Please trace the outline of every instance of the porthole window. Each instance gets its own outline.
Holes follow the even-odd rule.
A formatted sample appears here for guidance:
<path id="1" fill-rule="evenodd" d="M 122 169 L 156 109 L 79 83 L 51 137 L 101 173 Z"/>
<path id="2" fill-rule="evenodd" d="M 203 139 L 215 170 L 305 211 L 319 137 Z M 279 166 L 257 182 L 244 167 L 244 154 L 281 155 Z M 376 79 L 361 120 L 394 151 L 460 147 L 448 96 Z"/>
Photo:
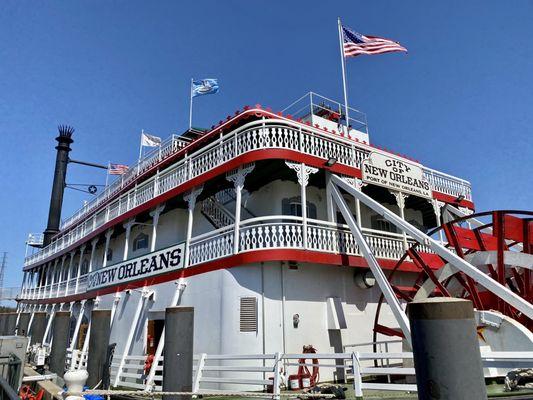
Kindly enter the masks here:
<path id="1" fill-rule="evenodd" d="M 135 251 L 148 248 L 148 235 L 147 235 L 143 233 L 139 233 L 135 238 L 133 242 L 133 251 Z"/>

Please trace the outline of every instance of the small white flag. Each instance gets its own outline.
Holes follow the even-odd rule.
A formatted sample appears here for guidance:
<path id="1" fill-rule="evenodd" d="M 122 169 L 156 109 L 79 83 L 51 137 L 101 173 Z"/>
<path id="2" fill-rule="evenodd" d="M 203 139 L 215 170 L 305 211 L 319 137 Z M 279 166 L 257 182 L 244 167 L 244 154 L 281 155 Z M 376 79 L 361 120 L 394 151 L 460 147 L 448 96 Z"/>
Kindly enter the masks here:
<path id="1" fill-rule="evenodd" d="M 141 146 L 152 147 L 156 147 L 161 145 L 161 138 L 153 135 L 147 134 L 143 132 L 141 138 Z"/>

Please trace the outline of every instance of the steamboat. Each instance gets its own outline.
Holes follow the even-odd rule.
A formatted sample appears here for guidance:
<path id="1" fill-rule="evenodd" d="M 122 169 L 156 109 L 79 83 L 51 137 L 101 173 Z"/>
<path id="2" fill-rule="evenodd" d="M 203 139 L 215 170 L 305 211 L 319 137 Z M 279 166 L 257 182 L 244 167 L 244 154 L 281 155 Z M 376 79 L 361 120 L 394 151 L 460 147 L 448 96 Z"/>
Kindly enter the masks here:
<path id="1" fill-rule="evenodd" d="M 531 322 L 531 281 L 533 230 L 530 212 L 494 211 L 477 214 L 469 181 L 433 169 L 405 155 L 372 145 L 364 113 L 350 108 L 350 119 L 345 122 L 341 104 L 311 92 L 280 112 L 258 105 L 245 107 L 206 130 L 190 129 L 181 135 L 172 135 L 71 216 L 61 221 L 63 191 L 73 136 L 72 128 L 59 127 L 57 158 L 48 225 L 44 235 L 31 235 L 30 245 L 36 248 L 25 260 L 14 330 L 31 335 L 31 345 L 49 346 L 54 339 L 53 318 L 68 314 L 66 370 L 79 368 L 87 364 L 87 355 L 95 356 L 90 345 L 91 332 L 102 327 L 91 321 L 97 310 L 111 310 L 109 344 L 113 344 L 109 379 L 112 387 L 150 388 L 161 387 L 164 340 L 181 333 L 165 329 L 165 308 L 173 306 L 194 307 L 194 348 L 196 372 L 211 355 L 258 355 L 259 362 L 243 382 L 237 382 L 238 368 L 221 369 L 194 382 L 218 388 L 269 384 L 265 355 L 296 354 L 309 344 L 320 353 L 346 353 L 358 349 L 377 352 L 384 347 L 397 353 L 409 348 L 409 326 L 405 314 L 406 303 L 425 297 L 460 297 L 474 302 L 480 347 L 488 351 L 530 351 L 532 347 Z M 345 369 L 338 367 L 320 370 L 321 381 L 343 380 Z M 485 369 L 486 376 L 501 376 L 506 369 Z M 287 380 L 293 368 L 287 363 L 283 378 Z"/>

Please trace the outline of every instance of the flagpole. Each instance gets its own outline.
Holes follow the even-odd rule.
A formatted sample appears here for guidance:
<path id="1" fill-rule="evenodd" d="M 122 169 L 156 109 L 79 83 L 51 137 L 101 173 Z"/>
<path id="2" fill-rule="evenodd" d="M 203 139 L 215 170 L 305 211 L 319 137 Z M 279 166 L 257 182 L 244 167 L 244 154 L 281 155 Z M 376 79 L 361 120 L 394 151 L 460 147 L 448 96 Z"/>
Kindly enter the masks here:
<path id="1" fill-rule="evenodd" d="M 106 177 L 105 186 L 107 189 L 109 176 L 110 161 L 108 163 L 108 168 L 106 172 Z"/>
<path id="2" fill-rule="evenodd" d="M 338 21 L 338 26 L 339 40 L 341 59 L 342 72 L 343 84 L 344 95 L 345 109 L 345 118 L 346 120 L 347 134 L 349 130 L 349 118 L 348 99 L 346 83 L 346 77 L 345 56 L 343 42 L 343 37 L 342 26 L 341 21 L 339 16 Z"/>
<path id="3" fill-rule="evenodd" d="M 193 101 L 193 89 L 192 91 L 193 83 L 193 78 L 191 78 L 190 91 L 190 104 L 189 123 L 189 130 L 191 130 L 192 126 L 192 119 Z"/>
<path id="4" fill-rule="evenodd" d="M 144 133 L 144 129 L 142 129 L 141 134 L 141 139 L 140 143 L 139 156 L 138 161 L 140 162 L 142 155 L 142 149 L 143 145 L 142 147 Z"/>

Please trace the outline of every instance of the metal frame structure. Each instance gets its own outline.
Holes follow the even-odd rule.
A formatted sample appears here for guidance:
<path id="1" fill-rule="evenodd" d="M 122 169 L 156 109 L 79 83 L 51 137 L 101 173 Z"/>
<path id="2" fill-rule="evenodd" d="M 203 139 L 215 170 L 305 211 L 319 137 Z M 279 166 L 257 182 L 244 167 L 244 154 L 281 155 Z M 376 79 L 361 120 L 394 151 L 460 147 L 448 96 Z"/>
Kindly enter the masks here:
<path id="1" fill-rule="evenodd" d="M 502 280 L 504 275 L 504 259 L 497 260 L 500 271 L 499 278 L 495 279 L 490 275 L 485 274 L 460 255 L 461 248 L 457 244 L 454 248 L 457 254 L 437 241 L 404 220 L 350 184 L 340 176 L 332 175 L 328 184 L 332 198 L 347 222 L 353 234 L 357 239 L 365 258 L 368 263 L 385 298 L 398 322 L 405 338 L 409 340 L 409 328 L 406 322 L 406 316 L 397 298 L 397 294 L 385 276 L 374 255 L 370 250 L 350 210 L 339 189 L 342 189 L 383 217 L 402 231 L 410 236 L 419 243 L 429 248 L 452 266 L 465 275 L 467 285 L 471 286 L 477 284 L 481 285 L 498 297 L 501 302 L 516 309 L 528 318 L 533 320 L 533 305 L 528 301 L 507 288 Z M 414 252 L 409 253 L 413 258 L 413 262 L 423 268 L 423 264 Z M 503 248 L 504 244 L 503 235 L 498 235 L 499 246 Z M 503 216 L 496 212 L 495 217 L 501 221 Z M 493 228 L 501 230 L 501 223 Z M 444 287 L 438 287 L 443 291 Z"/>

